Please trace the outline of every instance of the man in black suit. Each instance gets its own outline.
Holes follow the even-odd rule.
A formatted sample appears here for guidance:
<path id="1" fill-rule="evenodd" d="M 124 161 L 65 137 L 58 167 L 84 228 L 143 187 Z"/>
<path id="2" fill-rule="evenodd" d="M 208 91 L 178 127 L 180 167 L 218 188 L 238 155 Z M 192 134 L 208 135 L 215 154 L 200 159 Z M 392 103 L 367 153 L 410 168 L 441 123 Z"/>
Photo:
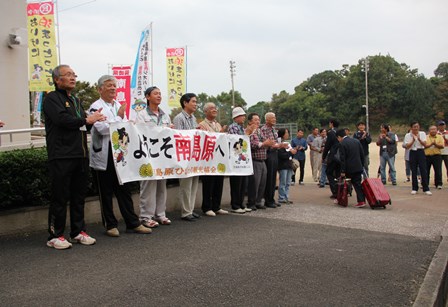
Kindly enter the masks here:
<path id="1" fill-rule="evenodd" d="M 327 167 L 326 172 L 332 194 L 330 198 L 336 199 L 337 191 L 336 178 L 338 178 L 340 174 L 340 165 L 338 160 L 334 157 L 340 144 L 339 143 L 336 137 L 336 130 L 339 126 L 339 122 L 335 119 L 331 119 L 329 122 L 329 129 L 327 134 L 327 138 L 324 149 L 322 157 L 323 162 L 327 161 L 326 162 Z"/>
<path id="2" fill-rule="evenodd" d="M 336 131 L 336 137 L 340 143 L 339 154 L 340 158 L 341 176 L 344 177 L 350 178 L 357 195 L 357 204 L 354 206 L 360 208 L 365 206 L 365 198 L 364 194 L 362 190 L 361 181 L 361 177 L 363 172 L 364 166 L 364 161 L 365 157 L 361 143 L 356 139 L 347 137 L 346 134 L 345 129 L 340 129 Z"/>

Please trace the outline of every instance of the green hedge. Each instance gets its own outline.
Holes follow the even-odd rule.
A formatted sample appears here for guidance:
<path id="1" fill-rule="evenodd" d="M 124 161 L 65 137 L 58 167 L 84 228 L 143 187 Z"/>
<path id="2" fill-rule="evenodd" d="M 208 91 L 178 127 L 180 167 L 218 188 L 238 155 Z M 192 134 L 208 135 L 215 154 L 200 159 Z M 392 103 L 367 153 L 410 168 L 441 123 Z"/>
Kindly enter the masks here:
<path id="1" fill-rule="evenodd" d="M 0 210 L 4 210 L 21 207 L 47 205 L 49 202 L 50 184 L 47 167 L 47 153 L 45 148 L 31 148 L 33 149 L 17 150 L 5 152 L 0 152 L 0 168 L 1 172 L 0 183 Z"/>
<path id="2" fill-rule="evenodd" d="M 49 204 L 50 200 L 50 180 L 48 172 L 48 164 L 46 148 L 33 148 L 29 149 L 16 150 L 5 152 L 0 152 L 0 168 L 1 172 L 0 183 L 0 211 L 23 207 L 44 206 Z M 88 185 L 88 196 L 97 195 L 97 190 L 95 186 L 92 182 L 92 177 L 90 174 Z"/>

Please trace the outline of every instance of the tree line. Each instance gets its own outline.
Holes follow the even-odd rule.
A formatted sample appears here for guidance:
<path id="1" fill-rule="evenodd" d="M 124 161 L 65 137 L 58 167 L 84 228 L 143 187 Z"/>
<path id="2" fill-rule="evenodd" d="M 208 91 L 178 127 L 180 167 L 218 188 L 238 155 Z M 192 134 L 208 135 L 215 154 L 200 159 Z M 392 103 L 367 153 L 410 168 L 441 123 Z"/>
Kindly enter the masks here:
<path id="1" fill-rule="evenodd" d="M 433 77 L 427 78 L 416 69 L 412 69 L 406 63 L 399 63 L 391 56 L 376 55 L 368 57 L 369 65 L 367 73 L 368 79 L 369 120 L 371 129 L 376 131 L 380 124 L 386 122 L 393 125 L 403 125 L 408 126 L 410 122 L 416 120 L 420 122 L 423 127 L 433 124 L 437 119 L 445 119 L 448 113 L 448 62 L 443 62 L 435 69 Z M 329 118 L 338 118 L 343 126 L 353 126 L 359 121 L 366 121 L 366 111 L 364 107 L 366 101 L 364 59 L 360 59 L 356 65 L 343 65 L 341 70 L 328 70 L 315 74 L 297 86 L 291 94 L 285 91 L 273 95 L 270 102 L 261 101 L 248 109 L 262 114 L 266 110 L 270 110 L 276 113 L 278 122 L 295 122 L 300 127 L 306 130 L 316 127 L 326 126 Z"/>
<path id="2" fill-rule="evenodd" d="M 198 93 L 198 108 L 196 114 L 197 119 L 203 119 L 202 107 L 207 102 L 214 102 L 220 110 L 218 120 L 223 124 L 228 124 L 232 122 L 231 114 L 233 106 L 241 106 L 249 112 L 258 112 L 263 119 L 264 114 L 270 111 L 276 113 L 278 123 L 295 123 L 306 131 L 316 127 L 326 126 L 330 118 L 338 118 L 343 126 L 353 127 L 359 121 L 365 121 L 365 100 L 366 96 L 365 87 L 365 71 L 363 59 L 359 59 L 356 65 L 343 65 L 341 70 L 327 70 L 313 75 L 295 87 L 292 94 L 284 90 L 279 93 L 274 93 L 270 101 L 261 101 L 247 108 L 247 104 L 240 92 L 235 91 L 235 100 L 232 99 L 232 91 L 222 93 L 214 96 L 203 93 Z M 423 127 L 427 127 L 439 119 L 446 119 L 448 112 L 448 62 L 441 62 L 434 72 L 434 76 L 428 78 L 406 64 L 397 62 L 394 58 L 389 55 L 368 56 L 369 64 L 367 73 L 368 79 L 369 117 L 371 130 L 377 130 L 380 124 L 386 122 L 392 125 L 407 127 L 410 122 L 416 120 L 420 122 Z M 95 88 L 87 82 L 78 81 L 75 91 L 86 108 L 99 96 Z M 180 107 L 172 110 L 170 115 L 173 117 L 181 111 Z"/>

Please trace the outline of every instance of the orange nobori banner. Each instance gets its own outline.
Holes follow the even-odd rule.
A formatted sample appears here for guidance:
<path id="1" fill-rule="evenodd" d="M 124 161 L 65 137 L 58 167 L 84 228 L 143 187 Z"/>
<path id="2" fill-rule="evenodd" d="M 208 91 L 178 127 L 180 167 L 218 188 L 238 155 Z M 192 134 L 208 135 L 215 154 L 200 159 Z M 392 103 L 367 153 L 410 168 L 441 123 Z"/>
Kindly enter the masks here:
<path id="1" fill-rule="evenodd" d="M 27 18 L 28 40 L 29 52 L 28 50 L 29 64 L 29 91 L 50 91 L 54 89 L 54 86 L 51 74 L 53 69 L 58 65 L 57 51 L 56 46 L 56 37 L 54 13 L 54 2 L 38 2 L 27 4 Z"/>
<path id="2" fill-rule="evenodd" d="M 180 97 L 185 93 L 186 89 L 186 59 L 185 48 L 166 48 L 167 68 L 167 74 L 168 104 L 170 108 L 175 108 L 180 106 Z"/>

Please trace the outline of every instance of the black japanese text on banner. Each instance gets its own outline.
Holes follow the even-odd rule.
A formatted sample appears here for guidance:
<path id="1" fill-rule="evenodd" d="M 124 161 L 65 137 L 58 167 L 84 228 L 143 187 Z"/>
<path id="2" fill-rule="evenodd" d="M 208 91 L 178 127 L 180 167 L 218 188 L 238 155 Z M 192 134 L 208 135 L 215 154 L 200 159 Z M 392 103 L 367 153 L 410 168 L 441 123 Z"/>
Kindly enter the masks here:
<path id="1" fill-rule="evenodd" d="M 118 178 L 123 183 L 133 181 L 161 179 L 180 178 L 203 175 L 236 175 L 247 176 L 253 173 L 252 161 L 249 140 L 248 136 L 232 135 L 220 133 L 212 133 L 199 130 L 177 130 L 163 127 L 151 126 L 147 124 L 135 124 L 131 122 L 110 123 L 111 146 Z"/>

